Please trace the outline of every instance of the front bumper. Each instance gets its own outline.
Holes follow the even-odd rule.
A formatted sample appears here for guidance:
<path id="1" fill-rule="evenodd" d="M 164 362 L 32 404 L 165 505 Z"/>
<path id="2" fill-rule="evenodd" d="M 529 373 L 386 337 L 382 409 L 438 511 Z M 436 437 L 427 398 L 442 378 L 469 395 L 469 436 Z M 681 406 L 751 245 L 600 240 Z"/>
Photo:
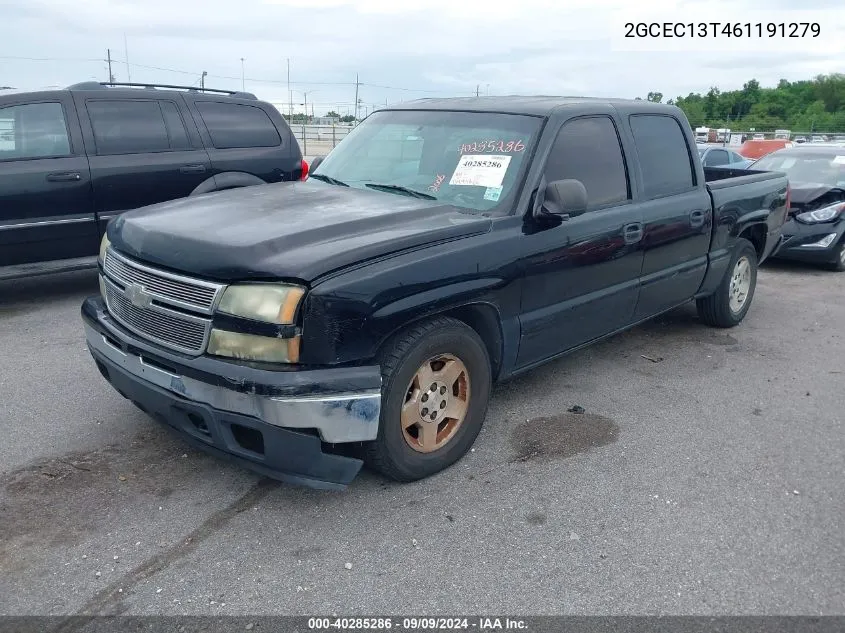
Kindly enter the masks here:
<path id="1" fill-rule="evenodd" d="M 783 241 L 772 257 L 779 259 L 785 259 L 810 263 L 833 263 L 838 259 L 840 250 L 845 232 L 845 219 L 834 222 L 811 224 L 804 224 L 792 219 L 783 225 Z M 836 235 L 828 246 L 815 246 L 816 243 L 830 235 Z"/>
<path id="2" fill-rule="evenodd" d="M 116 390 L 157 420 L 174 428 L 192 444 L 211 453 L 228 456 L 247 468 L 279 480 L 325 488 L 344 487 L 356 476 L 362 465 L 360 460 L 324 451 L 327 445 L 374 440 L 377 436 L 381 402 L 381 376 L 378 366 L 299 371 L 258 369 L 209 357 L 191 358 L 153 346 L 127 332 L 110 317 L 100 297 L 91 297 L 82 304 L 82 316 L 88 347 L 100 371 Z"/>

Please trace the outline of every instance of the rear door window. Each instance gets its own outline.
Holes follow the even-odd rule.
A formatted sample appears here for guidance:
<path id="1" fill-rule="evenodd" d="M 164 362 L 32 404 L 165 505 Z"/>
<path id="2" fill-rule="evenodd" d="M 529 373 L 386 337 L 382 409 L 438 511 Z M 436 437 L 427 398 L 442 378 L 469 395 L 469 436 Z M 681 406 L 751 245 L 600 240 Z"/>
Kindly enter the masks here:
<path id="1" fill-rule="evenodd" d="M 18 105 L 0 108 L 0 160 L 32 159 L 69 156 L 71 154 L 68 133 L 62 104 L 54 102 L 44 102 Z"/>
<path id="2" fill-rule="evenodd" d="M 191 149 L 191 144 L 189 140 L 185 126 L 177 105 L 169 101 L 161 101 L 160 104 L 164 118 L 169 138 L 170 148 L 174 150 L 186 150 Z"/>
<path id="3" fill-rule="evenodd" d="M 704 165 L 709 166 L 716 166 L 728 164 L 730 161 L 728 151 L 717 149 L 713 149 L 705 156 Z"/>
<path id="4" fill-rule="evenodd" d="M 212 102 L 197 102 L 196 106 L 208 130 L 213 146 L 218 149 L 265 147 L 275 147 L 281 145 L 281 138 L 274 124 L 266 112 L 259 107 L 239 104 Z"/>
<path id="5" fill-rule="evenodd" d="M 693 165 L 686 139 L 679 122 L 675 118 L 665 115 L 637 115 L 630 116 L 630 123 L 636 146 L 642 175 L 645 198 L 652 199 L 688 191 L 695 186 Z"/>
<path id="6" fill-rule="evenodd" d="M 157 101 L 111 100 L 92 100 L 87 102 L 86 107 L 91 120 L 98 155 L 131 154 L 167 151 L 171 149 L 167 129 L 160 105 Z"/>

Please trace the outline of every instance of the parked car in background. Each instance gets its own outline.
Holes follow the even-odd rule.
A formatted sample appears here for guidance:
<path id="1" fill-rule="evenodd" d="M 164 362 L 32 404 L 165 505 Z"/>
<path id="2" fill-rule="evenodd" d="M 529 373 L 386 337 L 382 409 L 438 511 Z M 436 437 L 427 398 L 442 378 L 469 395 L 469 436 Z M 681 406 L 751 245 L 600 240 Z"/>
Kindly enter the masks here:
<path id="1" fill-rule="evenodd" d="M 648 102 L 546 97 L 483 97 L 411 101 L 373 112 L 321 161 L 315 159 L 309 179 L 168 202 L 127 213 L 110 223 L 101 248 L 101 294 L 87 299 L 81 309 L 88 346 L 102 376 L 121 394 L 204 450 L 225 454 L 265 475 L 321 487 L 346 486 L 365 461 L 390 478 L 406 482 L 432 475 L 460 459 L 473 445 L 485 419 L 492 385 L 695 299 L 703 323 L 730 328 L 745 319 L 755 292 L 757 267 L 777 246 L 785 217 L 788 185 L 784 174 L 702 167 L 686 117 L 678 107 Z"/>
<path id="2" fill-rule="evenodd" d="M 806 143 L 808 139 L 804 136 L 797 136 L 794 140 L 795 143 L 798 144 Z"/>
<path id="3" fill-rule="evenodd" d="M 831 138 L 832 142 L 841 143 L 845 143 L 845 135 L 834 135 L 832 139 Z"/>
<path id="4" fill-rule="evenodd" d="M 755 133 L 752 138 L 756 141 L 760 141 L 765 140 L 765 135 L 760 133 Z"/>
<path id="5" fill-rule="evenodd" d="M 823 135 L 813 135 L 810 140 L 811 143 L 823 143 L 828 141 L 827 137 Z"/>
<path id="6" fill-rule="evenodd" d="M 753 139 L 745 142 L 737 149 L 738 153 L 746 159 L 755 160 L 774 151 L 788 147 L 795 145 L 790 141 L 785 139 L 773 139 L 759 140 Z"/>
<path id="7" fill-rule="evenodd" d="M 826 146 L 807 144 L 777 151 L 755 162 L 751 169 L 778 171 L 785 173 L 789 179 L 791 187 L 790 218 L 783 228 L 784 240 L 775 257 L 819 264 L 836 271 L 845 271 L 845 147 L 833 145 Z"/>
<path id="8" fill-rule="evenodd" d="M 752 161 L 726 146 L 720 144 L 712 145 L 698 144 L 697 148 L 700 159 L 705 167 L 729 167 L 735 169 L 741 169 L 746 168 L 750 165 Z"/>
<path id="9" fill-rule="evenodd" d="M 88 82 L 60 90 L 0 95 L 0 210 L 0 279 L 96 266 L 97 245 L 108 221 L 126 210 L 175 199 L 244 186 L 302 179 L 308 172 L 297 142 L 279 110 L 248 93 L 130 84 L 104 84 Z"/>

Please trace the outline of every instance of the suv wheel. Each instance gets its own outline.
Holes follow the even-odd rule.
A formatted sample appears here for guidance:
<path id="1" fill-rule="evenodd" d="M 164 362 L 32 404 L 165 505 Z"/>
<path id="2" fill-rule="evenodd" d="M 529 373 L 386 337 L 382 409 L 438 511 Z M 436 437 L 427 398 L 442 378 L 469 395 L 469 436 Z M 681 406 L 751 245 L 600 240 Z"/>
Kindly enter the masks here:
<path id="1" fill-rule="evenodd" d="M 453 318 L 439 317 L 413 326 L 396 336 L 385 346 L 380 357 L 383 381 L 380 427 L 377 439 L 366 446 L 365 458 L 369 466 L 387 476 L 398 481 L 412 481 L 427 477 L 452 465 L 469 450 L 479 433 L 486 415 L 491 388 L 491 367 L 485 345 L 476 332 L 464 323 Z"/>

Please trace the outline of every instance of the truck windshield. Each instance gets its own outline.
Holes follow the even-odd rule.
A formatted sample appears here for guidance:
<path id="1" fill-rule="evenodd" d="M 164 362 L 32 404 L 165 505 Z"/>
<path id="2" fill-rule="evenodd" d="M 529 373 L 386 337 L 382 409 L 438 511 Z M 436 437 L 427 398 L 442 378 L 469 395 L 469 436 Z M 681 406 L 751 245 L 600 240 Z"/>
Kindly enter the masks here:
<path id="1" fill-rule="evenodd" d="M 841 155 L 816 154 L 796 156 L 796 155 L 774 153 L 764 157 L 757 161 L 751 168 L 756 170 L 785 172 L 791 183 L 816 184 L 832 187 L 845 188 L 845 147 Z"/>
<path id="2" fill-rule="evenodd" d="M 346 185 L 357 188 L 377 190 L 390 194 L 430 198 L 473 211 L 490 211 L 508 201 L 514 195 L 540 126 L 541 119 L 528 116 L 491 113 L 440 111 L 400 111 L 377 111 L 353 129 L 312 173 L 312 179 L 324 181 L 328 186 Z"/>

